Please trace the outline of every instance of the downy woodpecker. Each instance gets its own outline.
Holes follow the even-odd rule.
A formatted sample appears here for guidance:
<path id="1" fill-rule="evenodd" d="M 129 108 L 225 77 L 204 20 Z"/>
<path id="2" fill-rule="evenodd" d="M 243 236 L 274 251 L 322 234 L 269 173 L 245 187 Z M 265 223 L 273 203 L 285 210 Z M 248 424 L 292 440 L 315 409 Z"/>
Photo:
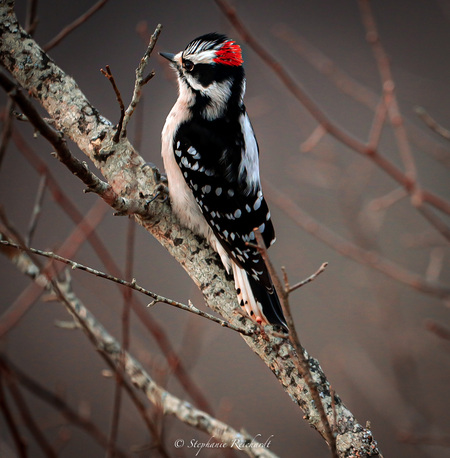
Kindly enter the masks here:
<path id="1" fill-rule="evenodd" d="M 168 180 L 170 198 L 173 210 L 181 222 L 195 233 L 204 236 L 220 257 L 227 272 L 233 271 L 239 304 L 254 321 L 263 324 L 271 323 L 287 329 L 279 300 L 261 254 L 247 243 L 256 243 L 254 228 L 258 228 L 267 247 L 276 241 L 270 213 L 262 192 L 259 171 L 259 154 L 257 142 L 243 102 L 246 84 L 241 49 L 238 44 L 223 35 L 209 33 L 193 40 L 179 54 L 159 53 L 169 60 L 178 77 L 178 99 L 169 114 L 162 132 L 162 156 Z"/>

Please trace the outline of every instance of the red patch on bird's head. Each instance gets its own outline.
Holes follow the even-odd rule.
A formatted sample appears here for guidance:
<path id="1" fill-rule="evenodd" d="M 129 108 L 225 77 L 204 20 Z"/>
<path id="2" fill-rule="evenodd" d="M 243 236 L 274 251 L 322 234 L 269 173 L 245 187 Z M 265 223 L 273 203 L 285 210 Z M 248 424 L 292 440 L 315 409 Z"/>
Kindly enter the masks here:
<path id="1" fill-rule="evenodd" d="M 238 66 L 242 65 L 243 61 L 242 54 L 240 46 L 233 41 L 229 40 L 224 43 L 220 49 L 216 51 L 216 57 L 212 60 L 217 63 L 222 64 L 233 66 Z"/>

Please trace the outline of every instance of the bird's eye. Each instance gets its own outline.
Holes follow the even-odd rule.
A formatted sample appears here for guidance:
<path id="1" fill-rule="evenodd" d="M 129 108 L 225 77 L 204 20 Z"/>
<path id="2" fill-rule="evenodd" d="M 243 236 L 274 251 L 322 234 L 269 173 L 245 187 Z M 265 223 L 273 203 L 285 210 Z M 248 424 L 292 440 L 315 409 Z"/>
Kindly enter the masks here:
<path id="1" fill-rule="evenodd" d="M 184 60 L 183 63 L 183 67 L 186 71 L 191 72 L 193 69 L 194 68 L 194 64 L 192 62 L 188 60 Z"/>

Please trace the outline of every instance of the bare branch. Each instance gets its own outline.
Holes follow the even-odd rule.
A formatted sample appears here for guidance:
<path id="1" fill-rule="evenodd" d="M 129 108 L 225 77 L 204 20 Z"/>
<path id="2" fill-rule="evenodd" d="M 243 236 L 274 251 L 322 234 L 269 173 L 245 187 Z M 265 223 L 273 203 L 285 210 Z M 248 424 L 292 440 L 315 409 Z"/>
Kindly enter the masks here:
<path id="1" fill-rule="evenodd" d="M 125 114 L 125 109 L 121 94 L 117 86 L 113 75 L 109 65 L 106 65 L 106 71 L 102 69 L 100 70 L 103 75 L 109 80 L 112 86 L 116 96 L 116 98 L 119 104 L 120 112 L 120 116 L 118 124 L 116 133 L 113 138 L 114 143 L 118 143 L 119 141 L 123 126 L 123 122 Z"/>
<path id="2" fill-rule="evenodd" d="M 405 174 L 409 182 L 411 197 L 413 198 L 416 191 L 420 189 L 419 186 L 415 161 L 410 147 L 403 120 L 398 104 L 395 92 L 395 85 L 388 58 L 380 39 L 371 7 L 368 0 L 358 0 L 361 12 L 362 20 L 366 30 L 366 38 L 372 48 L 377 64 L 382 84 L 384 100 L 395 135 L 399 152 L 405 168 Z"/>
<path id="3" fill-rule="evenodd" d="M 450 140 L 450 130 L 442 126 L 422 107 L 418 107 L 414 108 L 416 113 L 419 117 L 430 129 L 438 134 L 446 140 Z"/>
<path id="4" fill-rule="evenodd" d="M 295 32 L 284 24 L 275 27 L 274 30 L 275 35 L 289 45 L 319 72 L 329 79 L 340 91 L 375 112 L 380 103 L 378 95 L 371 90 L 354 79 L 344 71 L 326 55 L 310 43 L 303 37 L 299 35 L 297 29 Z M 405 119 L 404 120 L 411 138 L 423 151 L 431 156 L 446 167 L 450 167 L 450 156 L 449 152 L 435 143 L 430 141 L 424 132 L 414 124 Z M 373 145 L 369 138 L 368 146 Z"/>
<path id="5" fill-rule="evenodd" d="M 11 247 L 61 262 L 65 264 L 70 265 L 72 269 L 78 269 L 88 273 L 132 289 L 145 295 L 151 297 L 154 301 L 164 303 L 200 316 L 208 319 L 225 327 L 247 336 L 254 334 L 244 329 L 241 329 L 232 324 L 214 316 L 197 308 L 193 305 L 187 305 L 164 297 L 156 294 L 148 290 L 137 284 L 135 279 L 129 281 L 115 277 L 111 275 L 76 262 L 58 255 L 52 252 L 21 246 L 6 240 L 0 240 L 0 244 Z"/>
<path id="6" fill-rule="evenodd" d="M 246 433 L 236 431 L 227 424 L 216 419 L 205 412 L 197 409 L 187 402 L 181 400 L 159 386 L 142 367 L 140 363 L 127 352 L 124 352 L 119 343 L 114 339 L 81 302 L 72 291 L 69 281 L 57 281 L 53 280 L 47 283 L 47 288 L 51 290 L 66 307 L 79 323 L 89 338 L 113 369 L 117 371 L 123 357 L 126 374 L 135 387 L 141 390 L 154 405 L 160 407 L 165 415 L 172 415 L 185 423 L 209 434 L 230 447 L 243 449 L 250 457 L 271 458 L 277 457 L 262 444 L 259 444 L 256 440 Z M 15 264 L 21 270 L 26 263 Z M 244 446 L 251 443 L 252 447 Z"/>
<path id="7" fill-rule="evenodd" d="M 141 96 L 142 87 L 149 82 L 154 75 L 154 71 L 150 72 L 147 76 L 143 76 L 148 64 L 149 59 L 162 30 L 162 25 L 158 24 L 153 34 L 151 35 L 149 43 L 145 52 L 136 70 L 136 74 L 135 85 L 131 102 L 126 110 L 123 125 L 123 135 L 126 135 L 126 131 L 128 123 L 138 104 Z"/>
<path id="8" fill-rule="evenodd" d="M 4 122 L 3 127 L 1 134 L 0 141 L 0 168 L 1 168 L 7 147 L 11 136 L 13 115 L 14 107 L 14 102 L 9 98 L 5 107 L 5 114 L 3 117 Z"/>
<path id="9" fill-rule="evenodd" d="M 116 373 L 116 382 L 109 439 L 108 451 L 110 454 L 116 443 L 119 429 L 119 425 L 122 397 L 122 390 L 125 374 L 125 352 L 129 350 L 130 336 L 130 304 L 133 292 L 132 289 L 126 289 L 123 299 L 122 320 L 122 342 L 121 340 L 122 353 Z M 136 225 L 131 219 L 128 222 L 126 246 L 125 278 L 129 279 L 132 278 L 133 270 L 135 231 Z M 155 428 L 152 421 L 152 427 L 156 434 Z M 157 438 L 157 434 L 153 435 Z"/>
<path id="10" fill-rule="evenodd" d="M 27 235 L 25 241 L 25 246 L 30 246 L 34 233 L 36 229 L 39 217 L 41 213 L 42 207 L 42 203 L 47 185 L 47 179 L 45 175 L 42 175 L 40 181 L 38 189 L 36 195 L 35 204 L 33 208 Z"/>
<path id="11" fill-rule="evenodd" d="M 288 283 L 286 273 L 285 276 L 285 285 L 289 294 L 296 290 L 297 289 L 311 282 L 317 278 L 317 276 L 324 272 L 327 266 L 328 266 L 328 262 L 324 262 L 319 268 L 317 271 L 307 278 L 291 286 Z M 284 268 L 283 271 L 284 273 Z"/>
<path id="12" fill-rule="evenodd" d="M 198 407 L 210 413 L 213 411 L 208 401 L 193 379 L 173 348 L 167 335 L 162 327 L 151 316 L 134 296 L 131 303 L 133 311 L 147 330 L 154 336 L 157 343 L 166 358 L 179 382 L 195 402 Z M 17 130 L 13 130 L 13 140 L 19 150 L 38 173 L 43 174 L 47 177 L 48 186 L 54 200 L 65 214 L 77 225 L 81 224 L 84 216 L 79 211 L 56 180 L 45 163 L 22 137 Z M 96 254 L 109 272 L 119 278 L 124 277 L 120 269 L 100 238 L 95 231 L 91 231 L 86 234 L 87 240 Z M 125 290 L 117 284 L 121 296 L 125 297 Z"/>
<path id="13" fill-rule="evenodd" d="M 421 276 L 408 270 L 401 266 L 387 259 L 383 256 L 375 252 L 364 249 L 335 233 L 321 224 L 301 208 L 285 193 L 267 181 L 263 181 L 263 185 L 269 198 L 300 227 L 310 233 L 341 254 L 352 259 L 360 264 L 368 266 L 418 291 L 446 300 L 450 299 L 450 288 L 435 282 L 429 282 Z"/>
<path id="14" fill-rule="evenodd" d="M 392 162 L 378 152 L 348 133 L 332 122 L 326 114 L 306 92 L 299 82 L 298 84 L 281 65 L 274 58 L 249 31 L 237 15 L 235 9 L 231 7 L 226 0 L 215 0 L 220 8 L 244 40 L 283 83 L 288 91 L 306 108 L 311 115 L 327 132 L 352 150 L 366 157 L 372 161 L 403 187 L 411 196 L 416 191 L 411 177 L 404 173 Z M 450 202 L 427 190 L 423 189 L 421 191 L 423 200 L 429 203 L 441 211 L 450 215 Z"/>
<path id="15" fill-rule="evenodd" d="M 447 341 L 450 341 L 450 329 L 442 324 L 433 320 L 429 319 L 425 321 L 425 327 L 426 329 L 440 338 Z"/>
<path id="16" fill-rule="evenodd" d="M 135 200 L 140 193 L 151 195 L 155 185 L 141 168 L 144 161 L 124 137 L 117 145 L 112 139 L 114 133 L 112 127 L 87 100 L 74 81 L 49 59 L 42 66 L 42 54 L 34 41 L 27 38 L 27 65 L 20 65 L 24 53 L 22 37 L 24 33 L 13 14 L 10 3 L 2 7 L 0 2 L 0 18 L 8 17 L 8 25 L 0 21 L 0 30 L 3 34 L 0 44 L 0 54 L 2 62 L 18 81 L 50 114 L 55 121 L 55 126 L 69 138 L 75 141 L 80 148 L 96 165 L 117 194 Z M 147 218 L 135 218 L 149 232 L 155 236 L 181 264 L 202 291 L 209 306 L 231 322 L 241 325 L 247 329 L 254 328 L 254 323 L 235 312 L 237 304 L 234 286 L 226 277 L 223 268 L 219 266 L 219 258 L 203 240 L 180 226 L 167 203 L 157 203 Z M 320 419 L 306 385 L 290 358 L 293 349 L 290 343 L 276 336 L 268 336 L 266 340 L 255 334 L 251 336 L 243 336 L 246 342 L 283 383 L 285 390 L 301 406 L 306 420 L 323 435 Z M 351 443 L 353 449 L 369 456 L 381 456 L 371 433 L 361 426 L 336 394 L 336 412 L 338 429 L 337 444 L 341 457 L 349 453 Z M 320 366 L 313 358 L 309 358 L 311 372 L 316 382 L 322 386 L 326 379 Z M 326 394 L 327 411 L 331 409 L 331 401 Z M 51 81 L 52 91 L 45 91 Z M 70 115 L 66 109 L 70 105 Z"/>
<path id="17" fill-rule="evenodd" d="M 73 31 L 85 22 L 100 9 L 106 4 L 108 0 L 100 0 L 90 8 L 82 15 L 62 30 L 51 40 L 42 48 L 47 52 L 56 46 L 67 36 Z"/>
<path id="18" fill-rule="evenodd" d="M 25 22 L 25 28 L 30 35 L 33 35 L 34 32 L 38 23 L 37 12 L 38 0 L 28 0 L 27 2 L 27 6 Z"/>
<path id="19" fill-rule="evenodd" d="M 283 286 L 276 271 L 273 266 L 269 257 L 261 233 L 256 227 L 254 230 L 257 244 L 257 248 L 264 260 L 278 294 L 288 329 L 289 339 L 296 353 L 292 355 L 293 360 L 306 383 L 310 391 L 321 420 L 321 425 L 324 431 L 324 436 L 331 450 L 331 454 L 334 458 L 338 457 L 336 446 L 336 437 L 333 433 L 331 425 L 324 408 L 318 386 L 315 382 L 311 373 L 309 362 L 305 351 L 300 342 L 292 315 L 289 300 L 290 287 L 287 283 Z M 333 399 L 331 411 L 335 410 L 335 402 Z M 286 274 L 285 279 L 287 280 Z"/>
<path id="20" fill-rule="evenodd" d="M 44 120 L 33 106 L 27 97 L 23 95 L 22 91 L 9 80 L 4 74 L 0 73 L 0 85 L 4 87 L 8 94 L 18 105 L 24 112 L 28 119 L 33 125 L 55 148 L 55 155 L 70 171 L 84 182 L 88 187 L 89 191 L 95 192 L 109 205 L 116 209 L 118 215 L 135 213 L 144 216 L 148 216 L 148 209 L 147 202 L 141 200 L 131 201 L 116 194 L 110 185 L 102 181 L 94 174 L 90 172 L 86 163 L 79 160 L 71 153 L 61 132 L 56 131 Z"/>

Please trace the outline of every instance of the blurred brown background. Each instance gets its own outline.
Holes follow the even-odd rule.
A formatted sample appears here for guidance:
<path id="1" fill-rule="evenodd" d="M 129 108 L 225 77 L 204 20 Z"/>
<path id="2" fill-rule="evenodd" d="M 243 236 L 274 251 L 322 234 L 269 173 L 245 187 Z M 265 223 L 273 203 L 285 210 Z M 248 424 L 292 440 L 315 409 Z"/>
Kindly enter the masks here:
<path id="1" fill-rule="evenodd" d="M 330 262 L 325 274 L 292 295 L 295 318 L 303 345 L 318 359 L 334 388 L 362 424 L 368 419 L 385 457 L 450 457 L 449 342 L 426 329 L 427 320 L 449 326 L 449 302 L 425 294 L 343 256 L 295 224 L 266 193 L 277 233 L 277 242 L 270 252 L 275 266 L 285 266 L 292 282 L 308 277 L 325 261 Z M 407 196 L 379 210 L 372 204 L 399 186 L 376 166 L 327 135 L 305 152 L 305 142 L 318 125 L 246 44 L 242 44 L 247 76 L 246 104 L 260 145 L 262 176 L 330 230 L 365 248 L 375 250 L 406 269 L 444 285 L 450 283 L 449 252 L 444 238 L 414 209 Z M 236 334 L 207 321 L 160 304 L 147 312 L 160 323 L 219 418 L 264 440 L 273 434 L 270 450 L 284 457 L 326 457 L 329 453 L 321 438 L 301 419 L 301 414 L 269 371 Z M 339 89 L 279 34 L 290 32 L 297 40 L 304 39 L 332 60 L 337 67 L 371 92 L 366 100 L 378 101 L 381 94 L 380 78 L 371 47 L 367 43 L 357 2 L 324 0 L 286 1 L 234 1 L 238 14 L 263 46 L 281 62 L 338 126 L 366 142 L 375 112 Z M 450 198 L 450 144 L 426 127 L 413 111 L 416 105 L 422 106 L 439 122 L 450 129 L 450 3 L 446 1 L 397 0 L 393 2 L 372 2 L 382 42 L 390 58 L 397 96 L 410 139 L 421 185 L 441 196 Z M 192 38 L 216 30 L 243 42 L 213 1 L 111 1 L 49 53 L 56 63 L 75 78 L 81 89 L 104 116 L 117 123 L 119 112 L 114 94 L 99 70 L 109 64 L 127 104 L 134 84 L 134 71 L 146 47 L 135 28 L 143 20 L 151 32 L 159 22 L 165 26 L 156 49 L 172 52 L 181 51 Z M 61 304 L 38 301 L 0 344 L 10 359 L 48 388 L 63 391 L 71 404 L 90 411 L 91 419 L 108 432 L 115 382 L 100 375 L 105 366 L 82 332 L 59 329 L 54 321 L 70 319 Z M 159 294 L 203 307 L 202 297 L 180 266 L 142 228 L 137 228 L 134 272 L 139 283 Z M 26 233 L 40 177 L 13 144 L 7 151 L 0 172 L 0 199 L 9 220 Z M 157 75 L 146 87 L 142 107 L 144 127 L 140 154 L 160 167 L 160 133 L 166 117 L 176 98 L 175 78 L 155 53 L 151 63 Z M 110 332 L 120 337 L 122 298 L 115 287 L 81 272 L 73 272 L 74 290 Z M 134 316 L 131 323 L 131 351 L 174 395 L 190 400 L 178 382 L 167 371 L 167 364 L 153 338 Z M 43 45 L 91 5 L 93 1 L 39 0 L 36 40 Z M 32 139 L 30 126 L 14 124 L 45 162 L 81 212 L 87 213 L 98 197 L 81 193 L 84 186 L 50 155 L 51 147 L 41 139 Z M 32 247 L 56 250 L 73 230 L 73 225 L 47 192 Z M 111 210 L 96 230 L 120 267 L 125 263 L 127 219 L 112 216 Z M 124 449 L 150 441 L 141 419 L 126 398 L 120 424 L 119 443 Z M 29 282 L 1 256 L 1 314 L 12 304 Z M 176 450 L 173 445 L 176 438 L 205 440 L 209 438 L 169 418 L 164 420 L 165 443 L 172 456 L 195 456 L 193 449 Z M 63 457 L 103 456 L 104 452 L 86 435 L 70 427 L 71 438 L 60 453 Z M 41 426 L 55 436 L 61 420 L 56 411 L 27 394 L 26 398 Z M 380 152 L 403 169 L 392 128 L 387 124 L 381 137 Z M 90 246 L 86 242 L 74 257 L 81 263 L 104 269 Z M 0 438 L 5 455 L 12 442 L 0 417 Z M 20 19 L 24 19 L 25 1 L 16 1 Z M 42 456 L 30 440 L 31 456 Z M 220 452 L 202 451 L 201 456 L 221 456 Z M 128 131 L 132 140 L 136 123 L 133 119 Z M 152 456 L 149 450 L 137 456 Z"/>

